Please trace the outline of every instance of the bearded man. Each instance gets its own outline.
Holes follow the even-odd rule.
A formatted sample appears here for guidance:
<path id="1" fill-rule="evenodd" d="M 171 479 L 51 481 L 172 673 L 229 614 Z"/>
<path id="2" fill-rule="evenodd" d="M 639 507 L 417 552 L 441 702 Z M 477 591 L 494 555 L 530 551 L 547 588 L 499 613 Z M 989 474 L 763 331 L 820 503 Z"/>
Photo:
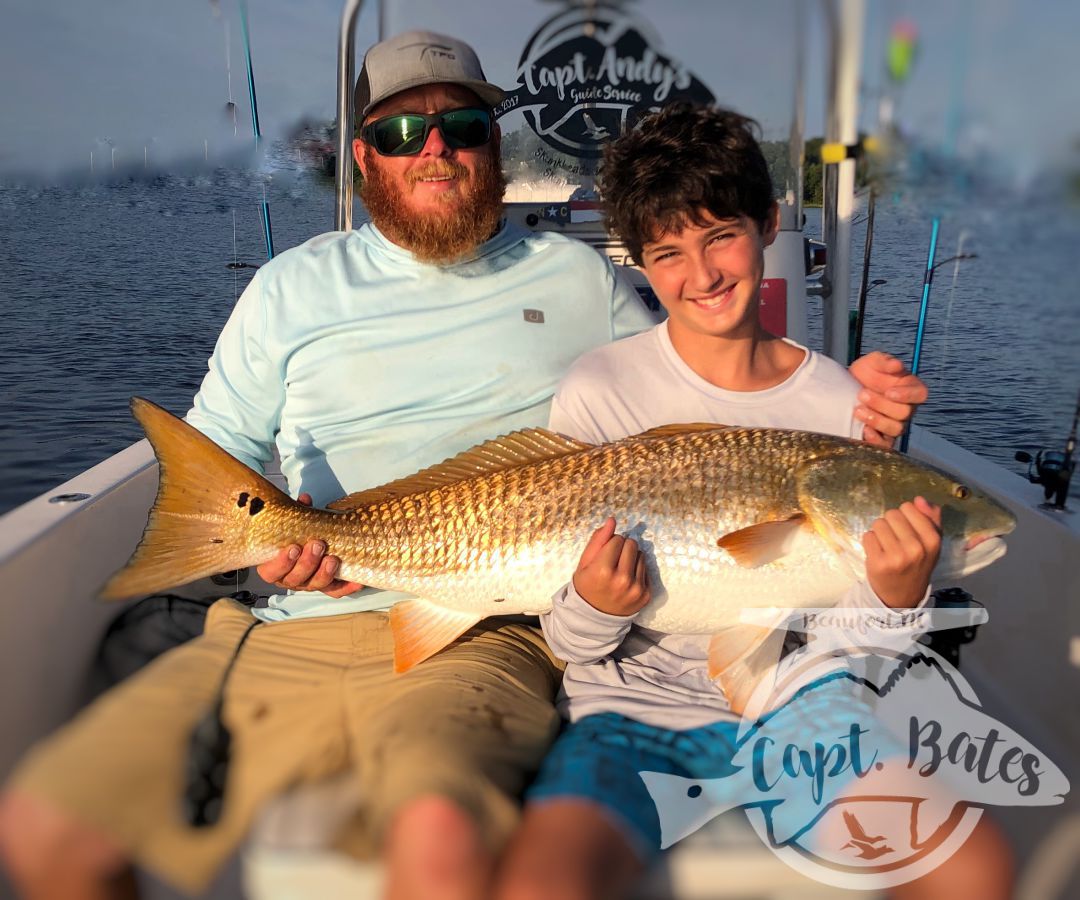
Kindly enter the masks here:
<path id="1" fill-rule="evenodd" d="M 534 624 L 483 622 L 440 653 L 403 675 L 394 675 L 387 609 L 406 595 L 342 582 L 323 541 L 285 548 L 259 574 L 289 590 L 249 609 L 227 599 L 212 606 L 203 636 L 161 657 L 28 755 L 11 779 L 0 809 L 0 852 L 26 897 L 98 898 L 134 895 L 128 864 L 134 859 L 182 891 L 199 892 L 241 840 L 261 805 L 289 786 L 348 770 L 356 782 L 363 807 L 340 835 L 340 845 L 361 856 L 383 855 L 392 898 L 480 898 L 487 887 L 496 853 L 516 822 L 517 796 L 554 736 L 559 721 L 552 704 L 561 672 Z M 499 434 L 545 423 L 553 388 L 571 362 L 589 349 L 643 329 L 653 322 L 632 289 L 618 279 L 610 262 L 581 243 L 550 233 L 531 234 L 501 220 L 503 180 L 492 108 L 504 94 L 486 78 L 471 48 L 451 37 L 413 31 L 374 46 L 366 56 L 354 95 L 361 136 L 353 146 L 371 222 L 352 232 L 321 235 L 263 265 L 244 292 L 220 337 L 188 421 L 258 471 L 278 452 L 291 494 L 318 505 L 408 475 Z M 219 703 L 233 746 L 220 806 L 194 809 L 195 828 L 179 815 L 190 737 L 198 721 Z M 894 429 L 911 407 L 876 397 L 878 421 Z M 874 387 L 893 386 L 921 401 L 922 385 L 877 370 Z"/>

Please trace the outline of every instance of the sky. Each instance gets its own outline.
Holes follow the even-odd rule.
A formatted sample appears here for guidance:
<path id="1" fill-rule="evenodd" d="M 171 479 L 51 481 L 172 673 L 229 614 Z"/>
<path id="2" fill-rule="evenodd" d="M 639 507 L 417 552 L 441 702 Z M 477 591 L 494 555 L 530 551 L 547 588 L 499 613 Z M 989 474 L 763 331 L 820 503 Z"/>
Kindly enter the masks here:
<path id="1" fill-rule="evenodd" d="M 251 142 L 246 79 L 238 0 L 103 0 L 94 4 L 69 0 L 1 0 L 0 5 L 0 171 L 47 175 L 88 168 L 91 152 L 98 167 L 116 158 L 119 166 L 148 159 L 152 166 L 205 154 L 220 159 Z M 951 116 L 958 122 L 956 146 L 960 152 L 991 151 L 1023 179 L 1044 167 L 1080 159 L 1075 143 L 1080 137 L 1080 4 L 1070 0 L 867 0 L 863 103 L 869 117 L 882 83 L 884 45 L 891 23 L 901 16 L 914 20 L 920 33 L 919 52 L 913 74 L 898 96 L 900 124 L 932 144 L 945 141 Z M 790 111 L 795 34 L 806 34 L 808 71 L 807 120 L 810 133 L 821 132 L 823 100 L 819 81 L 825 57 L 818 3 L 808 0 L 637 0 L 630 5 L 658 28 L 666 53 L 683 59 L 710 84 L 719 99 L 764 120 L 767 131 L 779 132 Z M 281 134 L 305 117 L 326 122 L 334 115 L 337 30 L 343 0 L 248 0 L 251 39 L 261 124 L 269 136 Z M 464 37 L 475 45 L 494 80 L 508 80 L 528 35 L 559 7 L 550 1 L 522 0 L 514 12 L 507 0 L 385 0 L 392 30 L 420 24 Z M 377 1 L 368 0 L 357 35 L 360 50 L 375 40 Z M 226 59 L 227 27 L 231 60 L 231 92 L 240 112 L 238 137 L 225 111 L 229 93 Z"/>

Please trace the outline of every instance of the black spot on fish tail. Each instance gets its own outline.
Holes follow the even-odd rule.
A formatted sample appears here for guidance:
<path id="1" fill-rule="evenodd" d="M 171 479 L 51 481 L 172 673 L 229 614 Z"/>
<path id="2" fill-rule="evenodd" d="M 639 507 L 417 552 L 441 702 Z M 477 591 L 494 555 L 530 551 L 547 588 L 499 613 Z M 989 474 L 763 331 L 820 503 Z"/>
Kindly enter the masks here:
<path id="1" fill-rule="evenodd" d="M 265 506 L 265 501 L 258 497 L 251 498 L 249 509 L 249 514 L 253 516 L 257 515 Z"/>
<path id="2" fill-rule="evenodd" d="M 224 543 L 223 539 L 213 538 L 214 539 L 210 539 L 210 543 L 215 544 L 222 544 Z"/>
<path id="3" fill-rule="evenodd" d="M 497 598 L 492 601 L 496 603 L 505 602 L 505 598 Z"/>
<path id="4" fill-rule="evenodd" d="M 237 504 L 240 509 L 246 506 L 248 501 L 249 495 L 247 492 L 241 492 L 238 499 Z"/>

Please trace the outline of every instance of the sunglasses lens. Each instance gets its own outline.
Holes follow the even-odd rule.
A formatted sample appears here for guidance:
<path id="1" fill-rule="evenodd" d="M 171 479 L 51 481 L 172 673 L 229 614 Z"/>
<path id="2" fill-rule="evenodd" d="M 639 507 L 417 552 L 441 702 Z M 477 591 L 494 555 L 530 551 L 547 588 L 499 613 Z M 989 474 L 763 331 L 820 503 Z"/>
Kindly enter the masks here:
<path id="1" fill-rule="evenodd" d="M 372 142 L 379 153 L 385 155 L 409 155 L 417 153 L 423 148 L 426 122 L 422 116 L 414 115 L 397 115 L 382 119 L 373 124 L 370 129 Z"/>
<path id="2" fill-rule="evenodd" d="M 491 138 L 491 114 L 488 110 L 476 108 L 452 110 L 438 115 L 403 114 L 388 116 L 367 126 L 365 136 L 380 154 L 388 156 L 403 156 L 414 155 L 422 151 L 428 132 L 428 122 L 437 123 L 445 143 L 454 150 L 482 146 Z"/>
<path id="3" fill-rule="evenodd" d="M 440 119 L 440 129 L 447 144 L 451 147 L 457 149 L 477 147 L 487 142 L 490 137 L 491 118 L 489 113 L 482 109 L 462 109 L 445 112 Z"/>

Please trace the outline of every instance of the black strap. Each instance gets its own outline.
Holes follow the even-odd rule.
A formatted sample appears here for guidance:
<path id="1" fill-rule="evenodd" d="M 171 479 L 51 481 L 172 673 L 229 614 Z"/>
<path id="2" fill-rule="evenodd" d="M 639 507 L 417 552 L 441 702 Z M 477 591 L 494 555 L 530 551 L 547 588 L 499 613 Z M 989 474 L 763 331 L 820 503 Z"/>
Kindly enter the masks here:
<path id="1" fill-rule="evenodd" d="M 191 734 L 182 799 L 182 811 L 184 818 L 192 827 L 199 828 L 213 825 L 219 820 L 222 810 L 231 750 L 231 735 L 222 718 L 226 685 L 243 646 L 252 631 L 263 622 L 256 620 L 249 625 L 237 645 L 224 672 L 215 698 L 209 710 L 197 723 Z"/>

